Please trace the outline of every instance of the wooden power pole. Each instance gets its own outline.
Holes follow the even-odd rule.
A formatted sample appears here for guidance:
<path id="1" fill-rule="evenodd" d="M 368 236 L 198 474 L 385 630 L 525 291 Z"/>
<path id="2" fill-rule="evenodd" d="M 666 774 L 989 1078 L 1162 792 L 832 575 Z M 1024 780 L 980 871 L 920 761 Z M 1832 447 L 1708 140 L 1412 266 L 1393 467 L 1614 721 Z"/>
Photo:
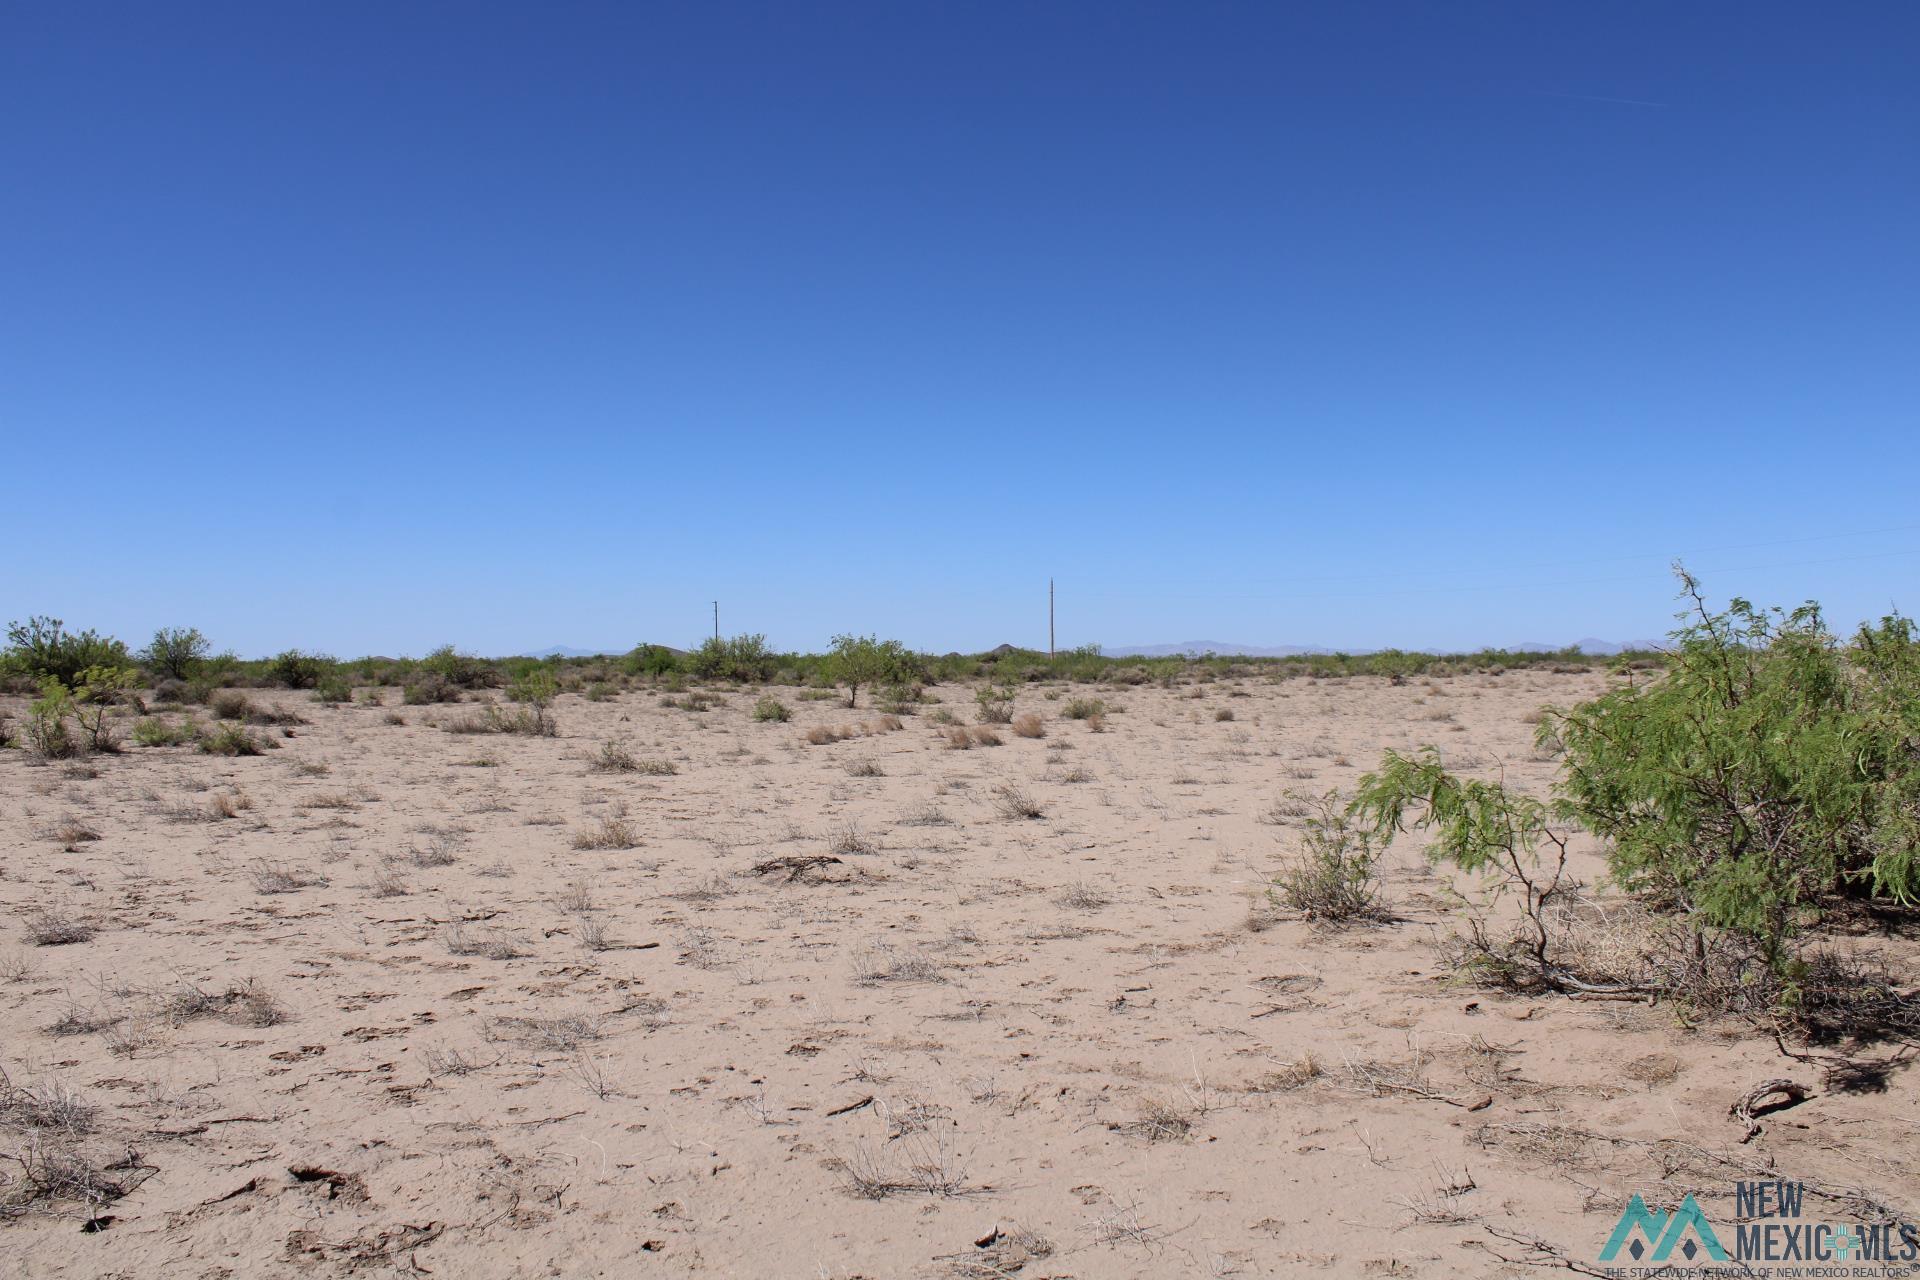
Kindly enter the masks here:
<path id="1" fill-rule="evenodd" d="M 1055 656 L 1055 601 L 1054 580 L 1050 577 L 1049 584 L 1049 655 L 1050 659 Z"/>
<path id="2" fill-rule="evenodd" d="M 713 602 L 713 612 L 714 638 L 717 642 L 720 638 L 720 633 L 718 613 L 718 603 L 717 600 Z"/>

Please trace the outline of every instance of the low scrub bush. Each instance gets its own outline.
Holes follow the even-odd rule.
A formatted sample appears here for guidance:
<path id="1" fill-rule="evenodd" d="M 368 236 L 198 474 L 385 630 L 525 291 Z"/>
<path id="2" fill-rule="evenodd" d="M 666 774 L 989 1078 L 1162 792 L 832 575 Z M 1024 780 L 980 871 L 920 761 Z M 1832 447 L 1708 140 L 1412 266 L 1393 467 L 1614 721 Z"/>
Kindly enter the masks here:
<path id="1" fill-rule="evenodd" d="M 70 689 L 77 687 L 84 672 L 100 668 L 115 669 L 131 666 L 131 657 L 124 643 L 93 631 L 69 632 L 60 619 L 35 615 L 23 623 L 11 623 L 7 631 L 8 647 L 0 656 L 0 669 L 38 683 L 51 679 Z"/>
<path id="2" fill-rule="evenodd" d="M 918 667 L 914 657 L 901 642 L 894 640 L 881 641 L 872 636 L 838 635 L 832 638 L 832 647 L 825 659 L 824 670 L 830 680 L 847 688 L 847 707 L 856 707 L 859 689 L 864 686 L 907 683 L 915 679 Z"/>
<path id="3" fill-rule="evenodd" d="M 758 699 L 753 710 L 753 719 L 757 722 L 788 722 L 791 718 L 791 710 L 778 700 L 769 694 Z"/>
<path id="4" fill-rule="evenodd" d="M 975 696 L 978 707 L 978 721 L 984 724 L 1008 724 L 1013 720 L 1014 712 L 1015 690 L 1010 685 L 990 684 L 976 690 Z"/>
<path id="5" fill-rule="evenodd" d="M 768 679 L 777 664 L 777 658 L 767 647 L 763 634 L 749 634 L 726 638 L 710 637 L 689 655 L 684 665 L 691 674 L 702 680 L 728 680 L 742 682 L 763 682 Z"/>
<path id="6" fill-rule="evenodd" d="M 131 734 L 132 742 L 143 747 L 165 747 L 182 745 L 194 740 L 196 730 L 191 719 L 184 717 L 171 724 L 160 716 L 141 718 L 135 725 Z"/>
<path id="7" fill-rule="evenodd" d="M 209 656 L 210 644 L 196 628 L 160 628 L 155 632 L 151 643 L 137 656 L 156 678 L 185 682 L 194 678 Z"/>
<path id="8" fill-rule="evenodd" d="M 223 720 L 245 720 L 253 711 L 252 705 L 247 695 L 238 690 L 222 689 L 211 693 L 206 700 L 206 704 L 214 716 Z"/>
<path id="9" fill-rule="evenodd" d="M 40 697 L 31 703 L 23 732 L 24 745 L 35 755 L 43 759 L 68 759 L 82 754 L 84 749 L 68 723 L 76 702 L 67 687 L 54 677 L 44 677 Z"/>
<path id="10" fill-rule="evenodd" d="M 1378 884 L 1373 870 L 1378 856 L 1371 833 L 1355 823 L 1337 794 L 1331 791 L 1309 806 L 1295 856 L 1276 879 L 1273 897 L 1312 921 L 1344 922 L 1378 917 Z"/>
<path id="11" fill-rule="evenodd" d="M 272 739 L 257 735 L 244 725 L 233 723 L 224 723 L 202 732 L 198 740 L 198 749 L 201 753 L 234 757 L 259 755 L 279 745 Z"/>
<path id="12" fill-rule="evenodd" d="M 268 662 L 267 673 L 271 681 L 289 689 L 313 689 L 335 664 L 335 659 L 325 655 L 307 653 L 297 649 L 289 649 L 275 656 Z"/>
<path id="13" fill-rule="evenodd" d="M 1463 942 L 1467 967 L 1510 985 L 1573 990 L 1660 990 L 1709 1008 L 1805 1004 L 1810 961 L 1801 951 L 1803 934 L 1842 898 L 1876 896 L 1909 906 L 1920 899 L 1920 647 L 1910 620 L 1891 616 L 1843 644 L 1825 628 L 1817 606 L 1764 611 L 1736 598 L 1724 613 L 1708 610 L 1694 580 L 1681 571 L 1683 594 L 1690 602 L 1660 678 L 1629 683 L 1541 721 L 1538 739 L 1562 760 L 1551 805 L 1447 770 L 1432 747 L 1408 757 L 1388 751 L 1377 771 L 1363 778 L 1348 814 L 1381 844 L 1408 826 L 1435 832 L 1428 856 L 1484 878 L 1495 896 L 1516 899 L 1522 920 L 1516 936 L 1501 939 L 1478 917 Z M 1581 971 L 1579 939 L 1593 930 L 1575 909 L 1565 870 L 1568 833 L 1579 827 L 1605 841 L 1609 877 L 1647 914 L 1639 945 L 1645 959 L 1629 980 Z"/>

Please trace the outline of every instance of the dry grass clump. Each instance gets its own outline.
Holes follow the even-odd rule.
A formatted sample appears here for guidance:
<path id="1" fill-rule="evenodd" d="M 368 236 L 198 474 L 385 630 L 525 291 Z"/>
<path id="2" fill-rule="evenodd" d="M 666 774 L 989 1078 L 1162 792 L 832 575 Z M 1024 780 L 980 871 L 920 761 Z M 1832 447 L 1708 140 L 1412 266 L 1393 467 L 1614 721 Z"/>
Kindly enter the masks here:
<path id="1" fill-rule="evenodd" d="M 90 1224 L 98 1219 L 103 1206 L 127 1194 L 137 1183 L 108 1176 L 118 1172 L 150 1173 L 153 1167 L 141 1164 L 131 1148 L 123 1148 L 124 1157 L 117 1165 L 101 1165 L 83 1149 L 83 1140 L 93 1131 L 98 1111 L 80 1095 L 55 1080 L 39 1086 L 20 1087 L 0 1070 L 0 1125 L 18 1134 L 18 1140 L 3 1155 L 13 1172 L 0 1176 L 0 1219 L 10 1218 L 60 1203 L 78 1203 Z"/>
<path id="2" fill-rule="evenodd" d="M 44 830 L 45 837 L 62 845 L 64 851 L 73 852 L 80 843 L 99 841 L 102 834 L 88 821 L 76 815 L 66 814 Z"/>
<path id="3" fill-rule="evenodd" d="M 863 1143 L 856 1147 L 852 1155 L 838 1162 L 846 1191 L 862 1199 L 881 1200 L 897 1194 L 916 1194 L 940 1197 L 956 1197 L 988 1189 L 970 1185 L 946 1134 L 922 1132 L 888 1142 L 877 1150 Z"/>
<path id="4" fill-rule="evenodd" d="M 253 801 L 243 792 L 236 791 L 230 792 L 223 791 L 210 794 L 201 813 L 206 821 L 235 820 L 242 813 L 252 809 Z"/>
<path id="5" fill-rule="evenodd" d="M 1003 744 L 1003 740 L 997 732 L 987 725 L 976 725 L 970 731 L 972 739 L 977 744 L 983 746 L 998 746 Z"/>
<path id="6" fill-rule="evenodd" d="M 217 1017 L 236 1024 L 257 1027 L 274 1026 L 286 1021 L 289 1015 L 284 1006 L 252 978 L 213 993 L 185 982 L 158 997 L 158 1013 L 173 1026 L 201 1017 Z"/>
<path id="7" fill-rule="evenodd" d="M 1068 701 L 1063 707 L 1061 713 L 1064 718 L 1082 720 L 1088 720 L 1097 716 L 1104 716 L 1107 709 L 1105 703 L 1100 699 L 1075 698 Z"/>
<path id="8" fill-rule="evenodd" d="M 949 749 L 958 750 L 969 750 L 974 744 L 974 740 L 968 728 L 961 726 L 948 727 L 945 733 L 946 742 Z"/>
<path id="9" fill-rule="evenodd" d="M 1252 1092 L 1285 1092 L 1303 1087 L 1322 1077 L 1324 1073 L 1323 1064 L 1309 1051 L 1305 1051 L 1291 1062 L 1277 1063 L 1278 1069 L 1262 1076 L 1250 1086 Z"/>
<path id="10" fill-rule="evenodd" d="M 1070 909 L 1089 910 L 1096 909 L 1112 904 L 1113 898 L 1106 891 L 1085 881 L 1077 881 L 1055 897 L 1056 904 Z"/>
<path id="11" fill-rule="evenodd" d="M 814 725 L 806 731 L 804 739 L 808 745 L 825 745 L 862 736 L 875 736 L 882 733 L 897 731 L 904 727 L 904 723 L 897 715 L 885 714 L 874 720 L 863 722 L 857 725 L 843 724 L 836 726 Z"/>
<path id="12" fill-rule="evenodd" d="M 946 978 L 938 963 L 929 957 L 919 953 L 903 952 L 888 944 L 880 943 L 866 948 L 855 954 L 852 963 L 854 980 L 864 986 L 884 982 L 909 983 L 944 983 Z"/>
<path id="13" fill-rule="evenodd" d="M 947 1255 L 938 1260 L 947 1262 L 956 1280 L 1001 1280 L 1018 1275 L 1030 1263 L 1042 1261 L 1052 1256 L 1056 1247 L 1050 1239 L 1014 1223 L 997 1226 L 985 1236 L 973 1241 L 973 1252 Z"/>
<path id="14" fill-rule="evenodd" d="M 641 844 L 638 832 L 622 813 L 604 816 L 592 827 L 576 832 L 572 838 L 572 848 L 584 850 L 612 850 L 636 848 Z"/>
<path id="15" fill-rule="evenodd" d="M 463 921 L 448 922 L 442 933 L 442 940 L 449 954 L 463 957 L 476 956 L 496 960 L 506 960 L 521 957 L 528 954 L 510 938 L 498 930 L 468 930 Z"/>
<path id="16" fill-rule="evenodd" d="M 277 749 L 279 744 L 271 738 L 260 737 L 243 725 L 229 722 L 203 732 L 196 745 L 201 753 L 234 757 L 261 755 L 268 750 Z"/>
<path id="17" fill-rule="evenodd" d="M 1183 1141 L 1191 1136 L 1199 1116 L 1195 1109 L 1181 1106 L 1164 1099 L 1151 1098 L 1144 1101 L 1136 1118 L 1129 1122 L 1110 1124 L 1110 1129 L 1153 1142 Z"/>
<path id="18" fill-rule="evenodd" d="M 613 772 L 632 772 L 638 768 L 638 763 L 626 746 L 615 739 L 607 739 L 589 760 L 589 771 L 606 773 Z"/>
<path id="19" fill-rule="evenodd" d="M 258 894 L 271 895 L 292 893 L 305 888 L 326 885 L 326 878 L 301 871 L 284 862 L 265 859 L 258 859 L 249 865 L 248 872 Z"/>
<path id="20" fill-rule="evenodd" d="M 549 1051 L 574 1051 L 584 1045 L 601 1039 L 605 1034 L 602 1018 L 592 1015 L 561 1015 L 550 1017 L 532 1017 L 512 1016 L 499 1019 L 497 1026 L 510 1037 Z"/>
<path id="21" fill-rule="evenodd" d="M 1024 738 L 1035 739 L 1044 738 L 1046 734 L 1045 722 L 1037 713 L 1027 712 L 1013 718 L 1011 726 L 1015 734 Z"/>
<path id="22" fill-rule="evenodd" d="M 405 860 L 415 867 L 430 868 L 452 865 L 456 860 L 456 852 L 460 841 L 456 833 L 443 832 L 432 835 L 423 845 L 409 840 L 403 853 Z"/>
<path id="23" fill-rule="evenodd" d="M 91 940 L 97 934 L 97 928 L 90 922 L 61 908 L 33 908 L 25 914 L 23 922 L 23 936 L 32 945 L 42 947 L 77 944 Z"/>
<path id="24" fill-rule="evenodd" d="M 482 714 L 462 716 L 441 726 L 448 732 L 458 734 L 506 734 L 541 737 L 559 736 L 557 722 L 543 707 L 531 704 L 506 710 L 496 705 L 488 705 Z"/>
<path id="25" fill-rule="evenodd" d="M 1285 904 L 1309 920 L 1335 923 L 1375 919 L 1384 915 L 1378 903 L 1378 883 L 1373 871 L 1379 853 L 1370 834 L 1352 822 L 1338 794 L 1331 791 L 1314 802 L 1294 854 L 1275 882 L 1276 891 Z"/>
<path id="26" fill-rule="evenodd" d="M 880 852 L 879 845 L 863 833 L 857 823 L 849 821 L 830 836 L 828 843 L 829 851 L 837 855 L 869 855 Z"/>
<path id="27" fill-rule="evenodd" d="M 210 695 L 207 704 L 211 712 L 217 719 L 235 721 L 245 720 L 253 711 L 253 706 L 245 694 L 237 690 L 219 690 Z"/>
<path id="28" fill-rule="evenodd" d="M 406 881 L 393 864 L 387 862 L 374 872 L 367 887 L 372 897 L 381 899 L 405 896 L 410 892 Z"/>
<path id="29" fill-rule="evenodd" d="M 80 1136 L 92 1131 L 98 1110 L 80 1094 L 58 1081 L 49 1081 L 39 1086 L 18 1087 L 0 1068 L 0 1123 L 12 1128 L 50 1130 L 71 1136 Z"/>
<path id="30" fill-rule="evenodd" d="M 1044 810 L 1040 804 L 1028 791 L 1008 782 L 994 788 L 995 809 L 1002 817 L 1018 820 L 1035 820 L 1045 818 Z"/>
<path id="31" fill-rule="evenodd" d="M 885 776 L 885 771 L 877 762 L 870 760 L 862 760 L 849 763 L 846 767 L 846 771 L 849 776 L 857 778 L 872 778 Z"/>

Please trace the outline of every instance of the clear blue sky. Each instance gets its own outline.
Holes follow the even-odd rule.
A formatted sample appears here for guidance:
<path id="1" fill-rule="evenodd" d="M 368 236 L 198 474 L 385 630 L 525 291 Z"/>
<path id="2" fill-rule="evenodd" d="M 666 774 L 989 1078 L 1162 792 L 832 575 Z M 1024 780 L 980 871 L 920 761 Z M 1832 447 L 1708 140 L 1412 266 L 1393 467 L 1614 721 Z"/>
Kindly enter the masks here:
<path id="1" fill-rule="evenodd" d="M 1061 642 L 1243 641 L 1444 647 L 1660 634 L 1674 608 L 1666 561 L 1683 554 L 1716 591 L 1787 604 L 1816 595 L 1843 621 L 1915 604 L 1920 502 L 1920 7 L 1910 3 L 925 4 L 96 4 L 9 4 L 0 20 L 0 418 L 9 467 L 0 613 L 49 613 L 138 640 L 158 624 L 191 624 L 238 651 L 418 652 L 445 640 L 483 651 L 697 639 L 718 596 L 724 628 L 813 648 L 837 630 L 878 631 L 930 650 L 1044 642 L 1046 576 L 1061 580 Z"/>

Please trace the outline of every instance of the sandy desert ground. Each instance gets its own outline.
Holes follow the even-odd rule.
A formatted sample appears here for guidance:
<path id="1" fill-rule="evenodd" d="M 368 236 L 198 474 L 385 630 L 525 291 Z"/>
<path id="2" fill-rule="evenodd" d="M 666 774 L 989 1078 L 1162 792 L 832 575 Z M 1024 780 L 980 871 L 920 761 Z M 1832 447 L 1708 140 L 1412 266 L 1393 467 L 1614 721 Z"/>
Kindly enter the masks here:
<path id="1" fill-rule="evenodd" d="M 167 1277 L 365 1275 L 822 1277 L 1517 1276 L 1594 1258 L 1630 1192 L 1726 1210 L 1736 1176 L 1803 1177 L 1837 1219 L 1870 1198 L 1912 1209 L 1920 1193 L 1915 1073 L 1844 1091 L 1743 1023 L 1689 1026 L 1671 1008 L 1505 996 L 1450 984 L 1432 945 L 1456 914 L 1413 839 L 1394 845 L 1383 877 L 1394 924 L 1332 931 L 1274 915 L 1263 893 L 1298 821 L 1272 814 L 1280 794 L 1349 784 L 1387 748 L 1437 742 L 1456 764 L 1543 793 L 1554 767 L 1533 751 L 1531 713 L 1598 692 L 1610 676 L 1521 672 L 1428 680 L 1230 681 L 1165 688 L 1024 687 L 1017 708 L 1044 716 L 1046 735 L 957 750 L 922 716 L 887 731 L 874 713 L 778 690 L 794 721 L 757 723 L 743 689 L 696 713 L 646 691 L 555 704 L 561 736 L 464 735 L 438 729 L 470 708 L 322 707 L 287 691 L 251 694 L 305 717 L 259 758 L 137 748 L 75 768 L 0 752 L 1 1061 L 15 1088 L 74 1098 L 78 1148 L 128 1192 L 96 1213 L 66 1203 L 0 1223 L 8 1274 Z M 1820 1086 L 1746 1142 L 1727 1105 L 1749 1083 L 1787 1074 Z M 66 945 L 28 945 L 36 909 L 98 930 Z M 594 772 L 589 759 L 611 738 L 655 771 Z M 1102 733 L 1059 713 L 1077 695 L 1112 704 Z M 809 726 L 866 723 L 880 730 L 827 746 L 804 742 Z M 1006 817 L 1000 788 L 1026 793 L 1044 816 Z M 1911 939 L 1862 939 L 1910 969 Z M 970 689 L 934 691 L 971 721 Z M 0 1129 L 0 1153 L 24 1150 L 17 1127 Z"/>

